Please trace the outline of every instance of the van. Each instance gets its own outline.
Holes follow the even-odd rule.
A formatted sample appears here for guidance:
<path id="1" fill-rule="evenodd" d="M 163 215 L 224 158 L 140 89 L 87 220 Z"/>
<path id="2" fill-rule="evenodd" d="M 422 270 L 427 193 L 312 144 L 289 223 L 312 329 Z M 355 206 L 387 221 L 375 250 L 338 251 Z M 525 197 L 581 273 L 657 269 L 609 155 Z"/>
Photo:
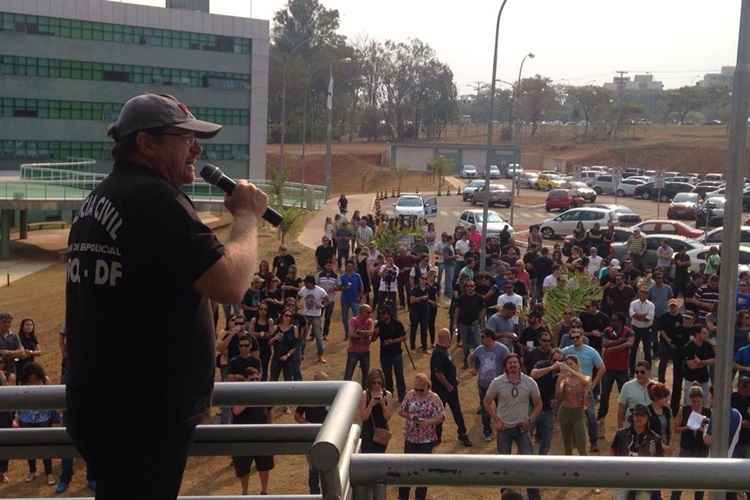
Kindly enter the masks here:
<path id="1" fill-rule="evenodd" d="M 591 187 L 596 178 L 601 174 L 600 172 L 588 170 L 585 170 L 578 173 L 577 179 L 585 183 Z"/>
<path id="2" fill-rule="evenodd" d="M 597 195 L 606 194 L 615 194 L 617 187 L 614 176 L 610 175 L 598 175 L 594 180 L 591 185 L 592 189 L 596 190 Z"/>

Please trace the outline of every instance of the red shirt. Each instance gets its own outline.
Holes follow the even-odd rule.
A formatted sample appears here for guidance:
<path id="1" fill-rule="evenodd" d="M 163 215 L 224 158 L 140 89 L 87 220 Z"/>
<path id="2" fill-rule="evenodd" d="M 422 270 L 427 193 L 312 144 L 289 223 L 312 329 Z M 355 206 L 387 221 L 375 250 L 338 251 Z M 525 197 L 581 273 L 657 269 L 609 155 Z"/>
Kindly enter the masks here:
<path id="1" fill-rule="evenodd" d="M 608 371 L 622 371 L 627 372 L 629 369 L 629 363 L 630 347 L 612 351 L 606 348 L 603 349 L 603 361 Z M 634 334 L 628 326 L 624 326 L 622 330 L 618 333 L 611 327 L 606 329 L 604 333 L 604 339 L 611 341 L 614 340 L 620 340 L 625 341 Z"/>
<path id="2" fill-rule="evenodd" d="M 481 233 L 478 231 L 471 232 L 471 230 L 468 234 L 468 238 L 471 243 L 474 243 L 475 247 L 478 248 L 481 246 Z"/>
<path id="3" fill-rule="evenodd" d="M 369 317 L 363 320 L 358 314 L 349 319 L 349 328 L 350 334 L 349 341 L 348 352 L 362 353 L 369 352 L 370 346 L 370 335 L 366 335 L 361 337 L 355 337 L 352 335 L 355 330 L 366 330 L 371 331 L 373 328 L 373 320 Z"/>

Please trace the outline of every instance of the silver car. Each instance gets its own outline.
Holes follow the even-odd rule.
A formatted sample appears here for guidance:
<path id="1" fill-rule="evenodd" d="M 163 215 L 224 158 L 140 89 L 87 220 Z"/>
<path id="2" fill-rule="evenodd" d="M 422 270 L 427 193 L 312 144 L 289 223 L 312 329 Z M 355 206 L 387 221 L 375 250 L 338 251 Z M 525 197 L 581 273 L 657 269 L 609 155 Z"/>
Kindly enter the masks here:
<path id="1" fill-rule="evenodd" d="M 459 218 L 458 225 L 467 228 L 474 225 L 480 233 L 483 225 L 483 209 L 470 209 L 463 212 Z M 512 226 L 493 210 L 489 210 L 488 213 L 487 233 L 493 235 L 499 234 L 506 225 L 510 233 L 513 234 L 513 230 Z"/>
<path id="2" fill-rule="evenodd" d="M 475 179 L 477 180 L 472 180 L 469 184 L 464 187 L 462 193 L 462 197 L 463 201 L 469 201 L 473 196 L 474 192 L 484 186 L 486 182 L 484 179 Z"/>
<path id="3" fill-rule="evenodd" d="M 526 171 L 519 174 L 517 181 L 518 185 L 522 188 L 533 189 L 538 179 L 539 173 Z"/>
<path id="4" fill-rule="evenodd" d="M 490 196 L 489 201 L 490 206 L 499 205 L 506 207 L 510 207 L 511 203 L 512 194 L 509 188 L 501 184 L 490 184 L 489 195 Z M 475 191 L 471 199 L 472 205 L 483 204 L 488 194 L 488 190 L 486 186 L 483 186 L 482 188 Z"/>

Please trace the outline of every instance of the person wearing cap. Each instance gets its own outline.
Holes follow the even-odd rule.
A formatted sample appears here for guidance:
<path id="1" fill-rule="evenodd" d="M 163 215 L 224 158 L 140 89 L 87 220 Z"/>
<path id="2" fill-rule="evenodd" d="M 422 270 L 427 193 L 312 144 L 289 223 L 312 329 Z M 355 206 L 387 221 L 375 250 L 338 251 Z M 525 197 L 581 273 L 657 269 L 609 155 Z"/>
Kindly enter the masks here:
<path id="1" fill-rule="evenodd" d="M 302 314 L 305 318 L 308 331 L 315 340 L 318 358 L 318 362 L 323 364 L 328 363 L 323 356 L 325 348 L 325 345 L 322 333 L 322 326 L 321 321 L 323 310 L 326 306 L 328 301 L 328 294 L 324 289 L 317 285 L 314 275 L 307 275 L 304 279 L 304 286 L 298 291 L 298 296 L 302 303 Z M 307 334 L 303 334 L 301 338 L 302 355 L 304 356 L 304 348 L 307 338 Z"/>
<path id="2" fill-rule="evenodd" d="M 16 359 L 25 359 L 26 353 L 22 343 L 18 335 L 10 330 L 13 318 L 12 315 L 6 312 L 0 312 L 0 355 L 5 360 L 6 366 L 6 370 L 10 373 L 16 373 Z"/>
<path id="3" fill-rule="evenodd" d="M 115 141 L 112 150 L 114 169 L 86 198 L 73 221 L 68 241 L 65 331 L 68 336 L 69 379 L 67 384 L 68 432 L 95 474 L 99 498 L 171 499 L 177 497 L 194 428 L 210 407 L 214 375 L 214 325 L 210 301 L 225 304 L 240 303 L 256 264 L 257 222 L 268 205 L 267 195 L 242 179 L 224 202 L 234 219 L 228 239 L 222 244 L 200 219 L 182 187 L 194 182 L 196 164 L 203 152 L 198 140 L 215 137 L 223 126 L 198 120 L 183 103 L 170 95 L 142 94 L 128 100 L 106 133 Z M 160 361 L 146 370 L 133 369 L 133 356 L 121 343 L 135 332 L 147 339 L 151 357 Z M 118 408 L 115 418 L 101 419 L 101 408 Z M 118 427 L 118 446 L 111 446 L 111 426 Z M 143 408 L 148 408 L 149 419 L 143 419 Z M 123 482 L 122 470 L 129 471 Z"/>
<path id="4" fill-rule="evenodd" d="M 677 334 L 676 330 L 682 325 L 682 316 L 680 312 L 680 305 L 678 299 L 672 298 L 667 301 L 667 311 L 656 318 L 654 325 L 657 336 L 657 347 L 659 362 L 658 374 L 659 382 L 665 383 L 668 364 L 674 358 L 677 347 L 675 340 Z M 673 372 L 683 368 L 673 365 Z"/>

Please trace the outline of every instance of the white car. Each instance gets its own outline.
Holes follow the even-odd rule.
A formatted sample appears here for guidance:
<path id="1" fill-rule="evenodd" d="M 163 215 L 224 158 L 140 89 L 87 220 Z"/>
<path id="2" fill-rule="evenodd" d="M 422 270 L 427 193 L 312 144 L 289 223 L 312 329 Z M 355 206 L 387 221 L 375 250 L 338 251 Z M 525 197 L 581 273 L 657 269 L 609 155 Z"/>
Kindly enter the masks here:
<path id="1" fill-rule="evenodd" d="M 464 165 L 461 172 L 461 177 L 466 178 L 474 178 L 478 177 L 478 171 L 475 165 Z"/>
<path id="2" fill-rule="evenodd" d="M 603 208 L 596 208 L 582 207 L 568 210 L 554 218 L 545 220 L 540 226 L 540 230 L 544 238 L 549 239 L 560 237 L 572 234 L 579 222 L 583 224 L 584 229 L 588 230 L 593 227 L 595 223 L 599 223 L 601 228 L 606 228 L 610 221 L 615 221 L 616 218 L 614 210 Z"/>
<path id="3" fill-rule="evenodd" d="M 588 170 L 578 172 L 577 177 L 579 181 L 586 183 L 590 187 L 599 175 L 602 175 L 601 172 Z"/>
<path id="4" fill-rule="evenodd" d="M 714 243 L 709 246 L 686 251 L 690 259 L 690 271 L 695 273 L 702 272 L 702 267 L 705 266 L 705 259 L 712 245 L 720 248 L 721 244 Z M 738 272 L 741 273 L 746 271 L 750 271 L 750 248 L 746 246 L 739 246 L 739 257 Z"/>
<path id="5" fill-rule="evenodd" d="M 501 175 L 499 168 L 495 165 L 491 165 L 490 168 L 490 178 L 493 179 L 498 179 L 502 176 Z"/>
<path id="6" fill-rule="evenodd" d="M 401 195 L 393 207 L 394 216 L 399 217 L 416 217 L 423 218 L 436 216 L 438 207 L 436 198 L 427 198 L 417 194 L 405 194 Z"/>
<path id="7" fill-rule="evenodd" d="M 472 225 L 476 226 L 477 230 L 481 233 L 483 224 L 483 209 L 471 209 L 463 212 L 459 218 L 458 225 L 468 228 Z M 498 213 L 493 210 L 489 210 L 488 213 L 487 233 L 495 236 L 501 232 L 506 225 L 510 233 L 513 234 L 513 227 L 501 217 Z"/>
<path id="8" fill-rule="evenodd" d="M 525 172 L 518 163 L 512 163 L 507 165 L 505 178 L 512 179 L 515 175 L 520 176 Z"/>
<path id="9" fill-rule="evenodd" d="M 634 191 L 637 186 L 641 185 L 647 182 L 640 179 L 635 179 L 631 177 L 629 178 L 625 178 L 621 180 L 617 187 L 616 193 L 618 197 L 630 197 L 634 196 Z"/>
<path id="10" fill-rule="evenodd" d="M 533 189 L 539 177 L 538 173 L 526 171 L 519 174 L 517 181 L 518 185 L 523 188 Z"/>
<path id="11" fill-rule="evenodd" d="M 476 191 L 480 189 L 486 184 L 486 180 L 482 179 L 477 179 L 471 181 L 468 185 L 464 187 L 462 193 L 462 197 L 463 201 L 469 201 L 472 199 L 473 195 Z"/>

